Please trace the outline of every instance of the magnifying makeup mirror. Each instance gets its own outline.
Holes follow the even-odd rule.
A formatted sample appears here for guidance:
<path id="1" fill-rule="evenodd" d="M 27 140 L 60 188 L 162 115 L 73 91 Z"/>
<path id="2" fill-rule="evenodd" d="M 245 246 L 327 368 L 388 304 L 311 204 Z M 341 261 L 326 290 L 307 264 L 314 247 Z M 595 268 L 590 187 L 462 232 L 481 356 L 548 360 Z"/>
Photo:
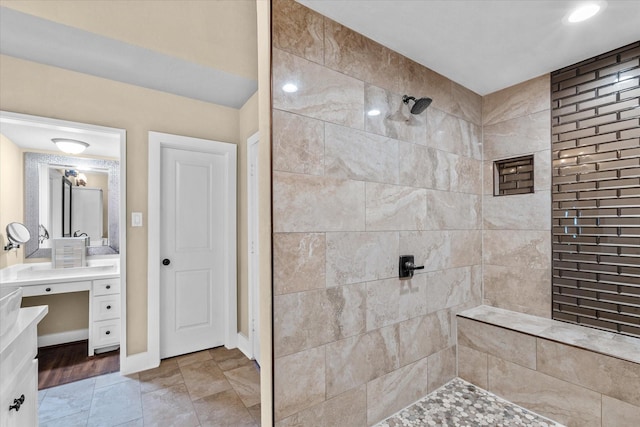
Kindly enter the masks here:
<path id="1" fill-rule="evenodd" d="M 8 243 L 4 248 L 5 252 L 6 251 L 19 248 L 21 244 L 28 242 L 31 238 L 29 230 L 21 223 L 16 222 L 12 222 L 6 226 L 6 232 Z"/>

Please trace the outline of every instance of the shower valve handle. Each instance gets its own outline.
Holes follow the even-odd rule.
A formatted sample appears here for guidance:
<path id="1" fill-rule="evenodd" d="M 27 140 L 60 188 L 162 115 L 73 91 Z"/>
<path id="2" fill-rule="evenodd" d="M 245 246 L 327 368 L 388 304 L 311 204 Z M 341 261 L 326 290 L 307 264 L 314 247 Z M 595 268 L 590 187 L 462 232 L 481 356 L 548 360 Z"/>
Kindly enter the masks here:
<path id="1" fill-rule="evenodd" d="M 406 262 L 405 264 L 405 268 L 408 270 L 419 270 L 424 269 L 424 265 L 422 266 L 416 266 L 414 263 L 410 262 Z"/>

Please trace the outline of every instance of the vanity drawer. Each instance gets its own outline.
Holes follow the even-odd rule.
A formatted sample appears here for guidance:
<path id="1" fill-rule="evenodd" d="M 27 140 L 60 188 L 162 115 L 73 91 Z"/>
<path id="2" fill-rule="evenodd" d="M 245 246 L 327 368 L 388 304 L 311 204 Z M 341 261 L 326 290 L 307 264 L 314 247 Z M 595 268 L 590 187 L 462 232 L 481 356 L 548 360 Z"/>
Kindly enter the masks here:
<path id="1" fill-rule="evenodd" d="M 93 340 L 92 344 L 94 348 L 98 348 L 115 344 L 118 344 L 120 340 L 120 319 L 115 319 L 111 320 L 107 320 L 94 322 L 92 330 Z"/>
<path id="2" fill-rule="evenodd" d="M 102 279 L 93 281 L 93 295 L 96 296 L 101 295 L 120 294 L 120 278 L 113 278 L 111 279 Z"/>
<path id="3" fill-rule="evenodd" d="M 30 360 L 17 372 L 9 379 L 2 378 L 8 381 L 3 384 L 0 390 L 0 400 L 2 403 L 0 410 L 0 425 L 3 427 L 13 427 L 34 426 L 38 425 L 37 405 L 38 393 L 38 360 Z M 9 406 L 14 404 L 14 399 L 21 399 L 19 410 L 9 409 Z"/>
<path id="4" fill-rule="evenodd" d="M 77 282 L 72 282 L 58 283 L 39 285 L 29 285 L 23 287 L 23 297 L 65 293 L 87 291 L 91 289 L 91 281 L 79 281 Z"/>
<path id="5" fill-rule="evenodd" d="M 92 303 L 92 317 L 94 321 L 98 321 L 112 319 L 116 319 L 120 317 L 120 294 L 116 295 L 107 295 L 94 297 Z"/>

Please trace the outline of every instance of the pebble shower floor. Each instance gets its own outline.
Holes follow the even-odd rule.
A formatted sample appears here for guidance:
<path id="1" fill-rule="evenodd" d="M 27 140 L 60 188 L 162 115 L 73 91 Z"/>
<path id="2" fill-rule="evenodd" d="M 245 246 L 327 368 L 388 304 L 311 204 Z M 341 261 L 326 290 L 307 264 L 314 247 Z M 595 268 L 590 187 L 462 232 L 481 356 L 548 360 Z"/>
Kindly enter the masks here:
<path id="1" fill-rule="evenodd" d="M 427 426 L 470 427 L 484 426 L 499 427 L 528 426 L 539 427 L 562 427 L 562 425 L 511 403 L 460 379 L 456 378 L 412 405 L 402 410 L 393 416 L 380 423 L 375 427 L 420 427 Z"/>

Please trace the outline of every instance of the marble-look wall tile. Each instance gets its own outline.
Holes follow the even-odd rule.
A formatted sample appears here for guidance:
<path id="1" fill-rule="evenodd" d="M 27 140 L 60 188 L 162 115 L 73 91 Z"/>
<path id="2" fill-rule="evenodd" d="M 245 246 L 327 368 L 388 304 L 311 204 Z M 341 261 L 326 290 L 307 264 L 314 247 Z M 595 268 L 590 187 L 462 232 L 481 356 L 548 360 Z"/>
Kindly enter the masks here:
<path id="1" fill-rule="evenodd" d="M 540 112 L 523 116 L 489 125 L 483 126 L 483 145 L 484 159 L 487 161 L 499 160 L 507 158 L 516 157 L 544 150 L 549 150 L 551 142 L 551 116 L 549 110 L 547 109 Z"/>
<path id="2" fill-rule="evenodd" d="M 326 66 L 351 76 L 398 93 L 398 74 L 401 60 L 401 56 L 393 51 L 356 32 L 329 19 L 325 19 L 325 53 L 324 62 Z"/>
<path id="3" fill-rule="evenodd" d="M 490 197 L 485 197 L 483 207 L 483 224 L 485 229 L 522 230 L 551 230 L 551 194 L 547 191 L 541 191 L 531 194 Z"/>
<path id="4" fill-rule="evenodd" d="M 420 275 L 425 272 L 481 264 L 481 257 L 482 239 L 480 230 L 447 230 L 443 231 L 424 231 L 420 232 L 408 231 L 400 231 L 400 253 L 405 254 L 414 254 L 416 264 L 425 266 L 425 271 L 415 272 Z"/>
<path id="5" fill-rule="evenodd" d="M 476 321 L 459 317 L 457 320 L 457 341 L 459 345 L 474 349 L 506 360 L 531 369 L 536 369 L 536 338 L 532 336 Z"/>
<path id="6" fill-rule="evenodd" d="M 365 131 L 412 143 L 425 145 L 427 136 L 426 123 L 426 114 L 414 115 L 410 114 L 410 108 L 402 102 L 402 95 L 370 84 L 365 84 L 365 112 L 375 109 L 380 111 L 379 115 L 371 116 L 367 114 L 365 118 Z"/>
<path id="7" fill-rule="evenodd" d="M 636 406 L 604 395 L 602 397 L 602 427 L 611 427 L 632 426 L 638 423 L 640 419 L 640 406 Z"/>
<path id="8" fill-rule="evenodd" d="M 340 285 L 397 277 L 398 273 L 399 245 L 397 232 L 345 232 L 341 233 L 327 233 L 326 240 L 327 245 L 326 260 L 326 286 L 330 287 Z"/>
<path id="9" fill-rule="evenodd" d="M 429 272 L 425 275 L 428 289 L 426 305 L 428 313 L 456 306 L 464 303 L 470 300 L 472 296 L 471 267 L 463 267 Z"/>
<path id="10" fill-rule="evenodd" d="M 399 337 L 399 349 L 400 367 L 429 356 L 453 345 L 454 343 L 451 326 L 450 316 L 448 310 L 442 310 L 420 317 L 418 317 L 402 322 L 398 325 Z"/>
<path id="11" fill-rule="evenodd" d="M 482 161 L 467 157 L 447 153 L 449 166 L 450 184 L 449 190 L 456 192 L 469 193 L 478 195 L 482 194 Z"/>
<path id="12" fill-rule="evenodd" d="M 482 130 L 479 126 L 462 119 L 430 107 L 426 113 L 426 126 L 427 132 L 426 145 L 437 149 L 480 160 L 482 159 L 482 149 L 481 140 Z"/>
<path id="13" fill-rule="evenodd" d="M 279 110 L 273 110 L 272 121 L 272 153 L 274 170 L 317 175 L 324 175 L 324 122 Z"/>
<path id="14" fill-rule="evenodd" d="M 325 129 L 325 175 L 340 178 L 388 183 L 393 184 L 398 183 L 398 141 L 377 135 L 341 126 L 326 124 Z"/>
<path id="15" fill-rule="evenodd" d="M 364 284 L 357 284 L 328 289 L 318 290 L 282 295 L 275 295 L 274 300 L 274 323 L 273 327 L 274 355 L 277 357 L 289 354 L 359 334 L 365 331 L 365 311 L 367 292 Z"/>
<path id="16" fill-rule="evenodd" d="M 483 97 L 457 83 L 452 82 L 451 88 L 452 96 L 452 107 L 450 111 L 452 114 L 474 124 L 478 125 L 482 125 L 482 115 Z"/>
<path id="17" fill-rule="evenodd" d="M 484 303 L 496 307 L 547 318 L 551 317 L 551 268 L 541 269 L 514 268 L 510 267 L 496 266 L 484 264 Z"/>
<path id="18" fill-rule="evenodd" d="M 273 227 L 275 232 L 345 231 L 364 230 L 365 226 L 365 183 L 361 182 L 324 177 L 277 172 L 273 172 Z"/>
<path id="19" fill-rule="evenodd" d="M 457 347 L 457 375 L 461 378 L 484 389 L 488 388 L 487 380 L 488 370 L 488 356 L 486 353 L 458 344 Z"/>
<path id="20" fill-rule="evenodd" d="M 519 405 L 570 427 L 601 427 L 601 394 L 517 365 L 489 355 L 488 391 Z M 521 386 L 526 383 L 526 387 Z"/>
<path id="21" fill-rule="evenodd" d="M 399 348 L 398 325 L 393 325 L 353 337 L 331 343 L 326 345 L 326 397 L 331 398 L 348 390 L 359 386 L 399 368 L 399 359 L 398 354 Z"/>
<path id="22" fill-rule="evenodd" d="M 427 358 L 428 362 L 427 389 L 429 394 L 430 393 L 448 382 L 456 376 L 456 347 L 453 346 L 432 355 Z"/>
<path id="23" fill-rule="evenodd" d="M 399 142 L 399 157 L 400 161 L 399 170 L 399 183 L 402 185 L 433 189 L 446 190 L 450 190 L 450 154 L 432 148 L 409 143 Z"/>
<path id="24" fill-rule="evenodd" d="M 277 0 L 272 2 L 272 46 L 292 53 L 318 63 L 322 63 L 324 54 L 324 29 L 323 27 L 324 17 L 308 8 L 292 0 Z"/>
<path id="25" fill-rule="evenodd" d="M 485 96 L 483 99 L 483 123 L 487 125 L 550 109 L 550 74 L 544 75 Z"/>
<path id="26" fill-rule="evenodd" d="M 369 331 L 415 317 L 425 315 L 427 310 L 427 283 L 425 275 L 417 275 L 409 280 L 401 280 L 394 278 L 366 283 L 367 298 L 366 303 L 366 329 Z"/>
<path id="27" fill-rule="evenodd" d="M 282 110 L 358 129 L 364 129 L 364 83 L 361 81 L 278 49 L 273 49 L 273 107 Z M 288 93 L 281 89 L 287 83 L 294 83 L 299 89 L 293 93 Z"/>
<path id="28" fill-rule="evenodd" d="M 323 402 L 276 423 L 276 427 L 307 427 L 311 426 L 324 427 L 334 427 L 342 425 L 346 426 L 361 427 L 367 426 L 366 399 L 366 385 L 363 385 L 358 388 L 352 389 L 333 398 Z"/>
<path id="29" fill-rule="evenodd" d="M 326 249 L 325 235 L 321 233 L 274 233 L 273 238 L 273 254 L 274 294 L 277 295 L 314 289 L 325 288 L 326 259 L 325 255 Z"/>
<path id="30" fill-rule="evenodd" d="M 368 425 L 372 425 L 384 419 L 428 394 L 428 359 L 424 358 L 416 362 L 403 367 L 373 380 L 367 384 L 367 421 Z"/>
<path id="31" fill-rule="evenodd" d="M 276 421 L 285 418 L 311 406 L 325 400 L 325 347 L 318 347 L 306 351 L 274 359 L 274 372 L 279 373 L 274 378 L 274 414 Z"/>
<path id="32" fill-rule="evenodd" d="M 434 190 L 426 190 L 427 201 L 426 229 L 431 230 L 448 230 L 481 229 L 481 211 L 482 205 L 480 196 L 471 194 Z"/>
<path id="33" fill-rule="evenodd" d="M 512 230 L 483 230 L 483 259 L 485 264 L 487 264 L 510 267 L 517 269 L 521 267 L 532 269 L 546 269 L 551 267 L 551 235 L 548 231 L 526 230 L 519 230 L 517 233 Z"/>
<path id="34" fill-rule="evenodd" d="M 538 339 L 537 351 L 538 365 L 538 371 L 593 390 L 636 406 L 640 406 L 640 364 L 638 364 L 555 342 L 543 339 Z"/>
<path id="35" fill-rule="evenodd" d="M 427 190 L 410 187 L 405 187 L 373 183 L 366 183 L 366 230 L 371 231 L 398 230 L 424 230 L 427 219 Z"/>

